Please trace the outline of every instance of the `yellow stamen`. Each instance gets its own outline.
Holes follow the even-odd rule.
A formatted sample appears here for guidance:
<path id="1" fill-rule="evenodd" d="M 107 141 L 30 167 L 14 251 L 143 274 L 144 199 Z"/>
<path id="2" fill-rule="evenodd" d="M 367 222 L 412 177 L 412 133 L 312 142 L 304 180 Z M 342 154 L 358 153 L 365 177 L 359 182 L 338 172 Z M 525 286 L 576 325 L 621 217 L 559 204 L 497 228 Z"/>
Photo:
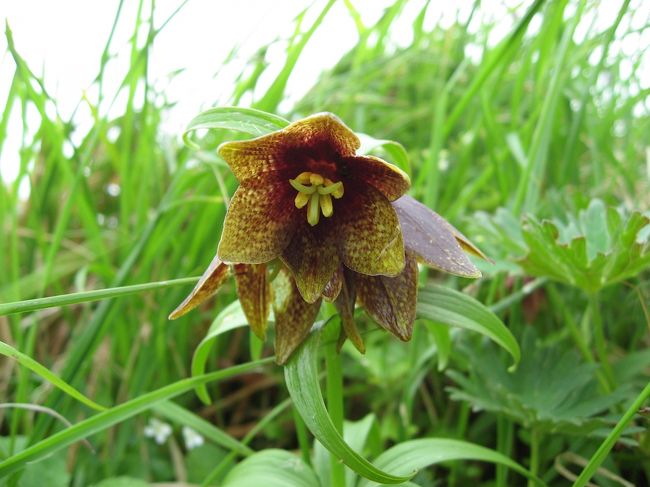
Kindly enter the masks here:
<path id="1" fill-rule="evenodd" d="M 309 202 L 310 196 L 309 194 L 301 192 L 300 192 L 296 195 L 295 200 L 295 206 L 299 209 L 303 208 Z"/>
<path id="2" fill-rule="evenodd" d="M 333 202 L 332 198 L 339 199 L 343 196 L 344 192 L 343 184 L 341 181 L 335 182 L 316 173 L 306 171 L 301 173 L 294 179 L 289 180 L 290 184 L 298 193 L 295 198 L 294 203 L 297 208 L 301 209 L 307 206 L 307 219 L 309 224 L 313 226 L 317 225 L 320 219 L 320 213 L 325 217 L 331 217 L 333 214 Z"/>
<path id="3" fill-rule="evenodd" d="M 333 213 L 333 206 L 331 197 L 329 194 L 319 195 L 320 208 L 324 217 L 330 217 Z"/>

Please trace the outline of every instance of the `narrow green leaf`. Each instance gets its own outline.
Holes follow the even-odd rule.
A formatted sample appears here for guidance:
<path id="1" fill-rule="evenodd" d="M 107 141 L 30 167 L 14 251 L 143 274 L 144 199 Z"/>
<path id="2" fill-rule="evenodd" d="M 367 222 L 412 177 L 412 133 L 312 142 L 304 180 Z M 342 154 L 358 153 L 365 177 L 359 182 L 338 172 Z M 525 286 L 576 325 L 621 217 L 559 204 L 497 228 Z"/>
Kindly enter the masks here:
<path id="1" fill-rule="evenodd" d="M 167 400 L 189 391 L 197 386 L 254 370 L 261 366 L 272 362 L 274 358 L 268 358 L 259 361 L 243 364 L 196 377 L 181 380 L 143 395 L 90 417 L 69 428 L 56 433 L 18 453 L 0 462 L 0 479 L 22 468 L 27 464 L 41 459 L 73 443 L 117 424 L 153 407 L 162 401 Z"/>
<path id="2" fill-rule="evenodd" d="M 181 425 L 187 426 L 200 433 L 204 437 L 210 440 L 216 444 L 244 456 L 250 456 L 255 452 L 245 445 L 204 419 L 197 415 L 173 402 L 165 401 L 154 407 L 155 412 Z"/>
<path id="3" fill-rule="evenodd" d="M 287 126 L 289 122 L 281 117 L 259 110 L 250 108 L 232 107 L 216 107 L 202 112 L 190 121 L 183 135 L 184 142 L 190 147 L 194 149 L 200 149 L 200 146 L 191 140 L 189 136 L 193 132 L 200 129 L 217 129 L 232 130 L 245 133 L 254 136 L 261 136 L 271 132 L 279 130 Z"/>
<path id="4" fill-rule="evenodd" d="M 349 467 L 360 475 L 374 481 L 387 484 L 398 484 L 409 480 L 415 472 L 409 472 L 409 475 L 401 476 L 392 475 L 378 468 L 356 452 L 345 442 L 335 427 L 326 409 L 318 380 L 317 360 L 318 346 L 321 331 L 314 331 L 293 355 L 285 367 L 285 381 L 294 405 L 312 433 L 332 454 L 339 458 Z"/>
<path id="5" fill-rule="evenodd" d="M 15 359 L 18 363 L 32 371 L 58 388 L 68 395 L 89 407 L 98 411 L 103 411 L 107 409 L 84 395 L 48 369 L 30 357 L 17 350 L 4 342 L 0 341 L 0 354 Z"/>
<path id="6" fill-rule="evenodd" d="M 109 288 L 68 294 L 0 304 L 0 316 L 18 313 L 24 313 L 46 308 L 71 305 L 85 302 L 89 302 L 101 300 L 158 289 L 162 289 L 179 285 L 183 285 L 196 282 L 199 277 L 191 277 L 172 280 L 160 281 L 134 285 Z"/>
<path id="7" fill-rule="evenodd" d="M 441 324 L 463 328 L 481 333 L 494 341 L 506 350 L 513 358 L 515 365 L 520 361 L 520 348 L 515 338 L 507 327 L 495 314 L 482 304 L 473 298 L 460 292 L 439 285 L 430 285 L 420 290 L 418 298 L 418 316 Z"/>
<path id="8" fill-rule="evenodd" d="M 399 444 L 387 450 L 376 459 L 375 464 L 380 468 L 398 472 L 405 473 L 443 462 L 455 460 L 476 460 L 505 465 L 523 475 L 536 480 L 539 484 L 544 485 L 541 481 L 533 476 L 524 468 L 500 453 L 482 446 L 463 441 L 448 439 L 418 439 Z M 357 487 L 373 487 L 379 484 L 366 480 L 361 480 Z"/>
<path id="9" fill-rule="evenodd" d="M 268 487 L 314 487 L 320 485 L 315 472 L 297 456 L 285 450 L 267 449 L 252 455 L 234 467 L 228 474 L 222 483 L 222 487 L 257 487 L 261 486 Z"/>
<path id="10" fill-rule="evenodd" d="M 247 325 L 248 322 L 244 314 L 239 301 L 237 300 L 230 304 L 219 313 L 211 325 L 206 335 L 195 349 L 192 361 L 191 370 L 192 376 L 197 376 L 202 375 L 205 371 L 205 366 L 211 349 L 218 336 L 231 330 Z M 197 396 L 206 404 L 210 404 L 211 401 L 205 384 L 201 384 L 196 389 Z"/>

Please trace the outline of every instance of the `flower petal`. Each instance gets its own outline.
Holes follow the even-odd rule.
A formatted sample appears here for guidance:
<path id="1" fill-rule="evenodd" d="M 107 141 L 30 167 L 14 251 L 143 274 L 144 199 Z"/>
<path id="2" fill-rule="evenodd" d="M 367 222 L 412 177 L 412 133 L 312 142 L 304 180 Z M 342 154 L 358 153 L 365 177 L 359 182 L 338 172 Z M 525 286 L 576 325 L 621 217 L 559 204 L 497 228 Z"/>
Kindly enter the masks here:
<path id="1" fill-rule="evenodd" d="M 371 156 L 355 156 L 344 159 L 344 163 L 350 177 L 352 177 L 365 184 L 370 184 L 380 191 L 389 201 L 393 201 L 403 195 L 410 187 L 411 182 L 409 176 L 399 168 L 377 157 Z"/>
<path id="2" fill-rule="evenodd" d="M 339 267 L 332 277 L 323 290 L 322 296 L 327 302 L 331 302 L 335 301 L 341 291 L 344 277 L 343 274 L 343 268 L 339 266 Z"/>
<path id="3" fill-rule="evenodd" d="M 311 303 L 319 299 L 326 286 L 340 266 L 340 259 L 337 246 L 335 229 L 331 225 L 332 221 L 326 220 L 313 227 L 304 222 L 296 228 L 293 238 L 282 254 L 282 260 L 292 273 L 298 288 L 304 300 Z"/>
<path id="4" fill-rule="evenodd" d="M 217 292 L 218 289 L 223 283 L 229 275 L 229 267 L 216 256 L 215 256 L 212 261 L 191 292 L 175 310 L 169 315 L 168 319 L 173 320 L 179 318 L 198 306 Z"/>
<path id="5" fill-rule="evenodd" d="M 268 262 L 279 256 L 290 241 L 299 215 L 293 201 L 295 192 L 286 181 L 261 178 L 253 178 L 240 185 L 234 194 L 227 212 L 218 252 L 219 257 L 226 263 L 246 263 L 251 264 Z"/>
<path id="6" fill-rule="evenodd" d="M 241 182 L 263 174 L 298 166 L 302 161 L 300 155 L 310 158 L 319 155 L 323 156 L 334 153 L 340 157 L 353 155 L 360 146 L 360 142 L 357 136 L 337 117 L 330 113 L 319 113 L 293 123 L 289 125 L 284 129 L 256 138 L 243 141 L 235 141 L 222 144 L 218 150 L 221 157 L 228 163 L 236 178 Z"/>
<path id="7" fill-rule="evenodd" d="M 307 336 L 319 312 L 321 302 L 320 298 L 315 303 L 307 303 L 300 294 L 289 272 L 282 269 L 273 282 L 274 296 L 275 332 L 275 344 L 276 362 L 281 365 L 285 363 L 291 355 Z"/>
<path id="8" fill-rule="evenodd" d="M 402 340 L 407 341 L 411 338 L 413 325 L 416 315 L 418 275 L 417 262 L 414 256 L 407 252 L 404 270 L 397 277 L 355 275 L 357 295 L 366 312 L 381 326 Z"/>
<path id="9" fill-rule="evenodd" d="M 354 315 L 354 311 L 356 299 L 354 280 L 351 275 L 352 273 L 348 270 L 346 278 L 342 282 L 341 292 L 335 302 L 335 305 L 339 313 L 342 327 L 342 335 L 343 339 L 339 339 L 338 347 L 339 351 L 345 340 L 345 337 L 349 338 L 357 350 L 362 353 L 365 353 L 365 346 L 362 338 L 356 326 Z"/>
<path id="10" fill-rule="evenodd" d="M 385 196 L 371 186 L 352 188 L 341 201 L 345 203 L 344 216 L 339 222 L 341 238 L 341 256 L 344 264 L 353 271 L 368 275 L 397 275 L 404 268 L 404 249 L 401 230 L 395 211 Z"/>
<path id="11" fill-rule="evenodd" d="M 407 250 L 413 252 L 419 260 L 432 267 L 452 274 L 464 277 L 477 278 L 481 276 L 480 271 L 472 264 L 456 239 L 463 236 L 450 224 L 439 215 L 410 196 L 406 195 L 392 203 L 399 218 L 404 238 L 404 244 Z"/>
<path id="12" fill-rule="evenodd" d="M 267 279 L 266 264 L 256 264 L 252 265 L 244 264 L 235 264 L 234 271 L 237 289 L 242 308 L 252 330 L 259 339 L 264 340 L 270 308 L 270 287 Z"/>

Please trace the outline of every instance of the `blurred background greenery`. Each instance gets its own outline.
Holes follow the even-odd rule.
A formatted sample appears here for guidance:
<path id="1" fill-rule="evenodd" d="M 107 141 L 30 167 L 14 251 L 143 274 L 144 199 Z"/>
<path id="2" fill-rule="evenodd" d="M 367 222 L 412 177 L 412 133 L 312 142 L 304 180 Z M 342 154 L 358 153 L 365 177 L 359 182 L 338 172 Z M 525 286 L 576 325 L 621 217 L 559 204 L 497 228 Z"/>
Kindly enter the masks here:
<path id="1" fill-rule="evenodd" d="M 568 485 L 648 380 L 650 367 L 649 332 L 650 85 L 649 60 L 650 9 L 647 2 L 541 1 L 501 4 L 509 28 L 499 29 L 489 6 L 469 2 L 451 23 L 437 23 L 428 2 L 396 0 L 372 23 L 364 19 L 364 2 L 346 1 L 307 4 L 291 25 L 278 26 L 278 40 L 261 46 L 237 74 L 221 104 L 252 107 L 295 119 L 321 110 L 335 113 L 355 131 L 401 143 L 409 154 L 414 196 L 437 211 L 474 240 L 496 262 L 479 264 L 485 276 L 477 283 L 423 272 L 422 283 L 435 280 L 469 293 L 491 306 L 521 342 L 523 361 L 516 374 L 507 373 L 508 357 L 475 335 L 421 320 L 411 343 L 399 343 L 385 333 L 369 333 L 365 357 L 344 347 L 346 419 L 359 419 L 372 412 L 377 418 L 367 450 L 375 455 L 389 445 L 418 437 L 462 438 L 495 449 L 537 472 L 550 485 Z M 7 59 L 16 65 L 0 120 L 0 151 L 13 130 L 21 140 L 16 178 L 0 182 L 0 303 L 199 275 L 215 254 L 227 201 L 237 183 L 214 149 L 219 143 L 242 134 L 219 130 L 199 135 L 199 151 L 183 146 L 179 133 L 167 133 L 160 127 L 173 107 L 147 70 L 151 51 L 168 18 L 155 17 L 156 2 L 141 0 L 129 44 L 121 46 L 108 37 L 92 92 L 79 95 L 79 104 L 93 116 L 90 125 L 60 114 L 43 75 L 22 54 L 7 25 Z M 187 292 L 191 283 L 102 301 L 0 316 L 0 339 L 43 365 L 101 405 L 115 405 L 189 376 L 193 352 L 217 314 L 236 298 L 232 282 L 209 305 L 173 323 L 166 317 Z M 287 397 L 280 368 L 272 367 L 208 387 L 216 402 L 206 407 L 191 392 L 177 400 L 182 410 L 146 412 L 91 436 L 92 449 L 79 442 L 0 482 L 25 486 L 47 477 L 46 485 L 91 485 L 111 477 L 128 476 L 154 482 L 177 480 L 200 484 L 228 452 L 223 442 L 207 440 L 201 445 L 184 444 L 181 427 L 194 424 L 183 414 L 191 412 L 237 440 L 254 430 L 251 448 L 297 449 L 300 426 L 287 407 L 264 420 Z M 357 29 L 357 42 L 296 101 L 285 96 L 297 64 L 334 4 Z M 87 408 L 4 356 L 0 361 L 0 402 L 47 406 L 74 424 L 91 414 Z M 646 417 L 639 415 L 621 438 L 596 479 L 599 485 L 647 485 L 650 481 L 650 443 Z M 18 407 L 0 407 L 0 460 L 66 427 L 48 414 Z M 518 485 L 522 480 L 499 466 L 451 463 L 421 472 L 415 480 L 420 485 Z M 217 340 L 206 367 L 209 371 L 248 361 L 259 345 L 249 340 L 248 329 L 238 329 Z M 170 423 L 171 428 L 159 443 L 152 436 L 152 418 Z M 110 62 L 117 50 L 128 49 L 130 61 L 122 72 Z M 392 161 L 391 146 L 378 146 L 373 151 Z M 408 40 L 396 39 L 397 26 L 408 25 Z M 104 88 L 107 77 L 117 86 L 113 93 Z M 114 26 L 122 22 L 117 5 Z"/>

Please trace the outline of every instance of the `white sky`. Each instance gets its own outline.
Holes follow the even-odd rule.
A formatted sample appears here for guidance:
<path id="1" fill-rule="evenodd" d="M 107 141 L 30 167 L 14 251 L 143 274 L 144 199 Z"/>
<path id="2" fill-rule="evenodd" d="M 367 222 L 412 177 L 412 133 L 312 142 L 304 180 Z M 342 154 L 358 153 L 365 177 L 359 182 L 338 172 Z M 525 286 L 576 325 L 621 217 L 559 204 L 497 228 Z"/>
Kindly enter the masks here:
<path id="1" fill-rule="evenodd" d="M 232 90 L 234 76 L 252 54 L 278 37 L 287 38 L 294 31 L 292 21 L 301 10 L 315 3 L 302 27 L 309 26 L 324 4 L 324 0 L 314 2 L 293 0 L 191 0 L 156 39 L 150 58 L 149 72 L 158 89 L 165 92 L 167 100 L 178 102 L 163 126 L 167 133 L 180 134 L 189 120 L 201 110 L 227 99 Z M 101 53 L 108 37 L 118 3 L 114 0 L 1 0 L 0 21 L 7 19 L 13 32 L 17 50 L 37 74 L 45 74 L 46 88 L 54 99 L 63 118 L 67 120 L 85 92 L 93 101 L 97 91 L 90 86 L 98 72 Z M 321 71 L 334 65 L 341 55 L 357 42 L 356 29 L 343 1 L 339 0 L 330 12 L 301 57 L 288 86 L 288 103 L 300 97 L 316 80 Z M 107 66 L 105 94 L 111 99 L 129 64 L 129 37 L 133 31 L 138 0 L 126 0 L 110 52 L 117 57 Z M 6 181 L 16 177 L 21 126 L 15 108 L 7 139 L 0 155 L 0 173 Z M 434 0 L 427 20 L 449 25 L 459 9 L 464 19 L 474 0 L 447 2 Z M 3 34 L 0 38 L 0 109 L 3 108 L 15 67 Z M 352 0 L 366 25 L 373 24 L 392 0 Z M 399 43 L 409 43 L 411 20 L 422 4 L 422 0 L 413 0 L 407 5 L 403 22 L 396 24 L 391 34 Z M 154 25 L 159 26 L 181 1 L 157 0 Z M 601 3 L 599 17 L 605 28 L 615 17 L 621 1 L 608 1 Z M 268 50 L 273 72 L 277 72 L 284 61 L 284 46 L 280 43 Z M 494 16 L 502 15 L 505 9 L 499 0 L 484 0 L 482 11 Z M 234 46 L 240 46 L 238 60 L 218 76 L 214 76 Z M 509 31 L 510 19 L 505 20 L 493 33 L 498 40 Z M 80 110 L 76 120 L 82 127 L 90 123 L 89 111 Z M 647 28 L 644 36 L 630 42 L 650 44 Z M 112 115 L 122 114 L 122 104 L 117 102 Z M 180 68 L 186 70 L 171 80 L 169 74 Z M 509 5 L 527 5 L 532 2 L 507 1 Z M 650 7 L 650 0 L 641 0 L 640 6 Z M 147 0 L 144 8 L 146 13 L 151 2 Z"/>

